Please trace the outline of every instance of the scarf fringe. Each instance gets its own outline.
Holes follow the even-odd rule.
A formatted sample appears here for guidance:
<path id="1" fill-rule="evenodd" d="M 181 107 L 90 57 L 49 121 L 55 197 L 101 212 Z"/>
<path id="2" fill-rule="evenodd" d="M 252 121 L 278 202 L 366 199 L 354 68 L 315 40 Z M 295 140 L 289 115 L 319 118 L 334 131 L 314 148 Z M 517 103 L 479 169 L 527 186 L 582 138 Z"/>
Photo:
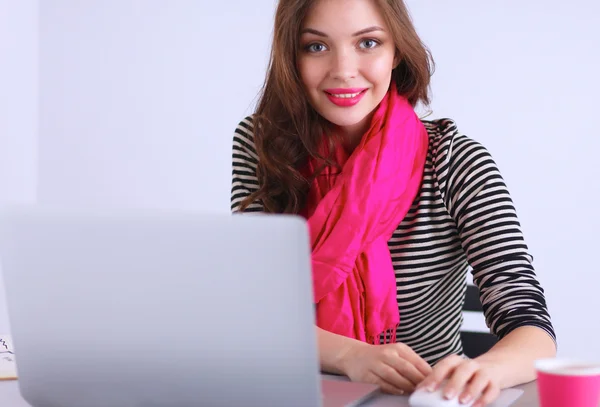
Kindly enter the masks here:
<path id="1" fill-rule="evenodd" d="M 394 343 L 396 342 L 397 334 L 397 329 L 400 324 L 396 324 L 393 328 L 389 328 L 379 334 L 375 336 L 371 336 L 367 337 L 367 343 L 375 345 L 380 345 Z"/>

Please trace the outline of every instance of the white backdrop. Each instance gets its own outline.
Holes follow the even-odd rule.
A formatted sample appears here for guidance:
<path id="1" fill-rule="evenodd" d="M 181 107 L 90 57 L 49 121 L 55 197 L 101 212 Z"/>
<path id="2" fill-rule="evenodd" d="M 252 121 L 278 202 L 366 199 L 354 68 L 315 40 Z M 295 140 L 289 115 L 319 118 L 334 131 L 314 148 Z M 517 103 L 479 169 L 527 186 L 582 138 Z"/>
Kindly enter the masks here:
<path id="1" fill-rule="evenodd" d="M 42 64 L 40 79 L 41 111 L 40 119 L 39 198 L 41 203 L 56 203 L 201 208 L 228 208 L 232 127 L 250 108 L 258 92 L 266 63 L 274 3 L 249 1 L 145 0 L 103 0 L 79 2 L 71 0 L 45 0 L 40 2 L 40 57 Z"/>
<path id="2" fill-rule="evenodd" d="M 28 203 L 35 202 L 36 191 L 37 151 L 37 83 L 38 64 L 37 41 L 37 2 L 30 0 L 0 0 L 0 205 Z M 0 274 L 0 336 L 9 331 L 9 323 L 4 303 L 4 290 L 3 281 Z"/>
<path id="3" fill-rule="evenodd" d="M 37 140 L 32 137 L 32 121 L 20 132 L 1 134 L 0 158 L 21 146 L 21 134 L 29 135 L 26 159 L 13 165 L 9 184 L 2 181 L 0 187 L 20 200 L 16 186 L 35 185 L 36 141 L 39 148 L 37 194 L 40 203 L 192 208 L 206 208 L 229 211 L 231 135 L 237 122 L 250 111 L 264 77 L 274 6 L 273 0 L 217 2 L 142 0 L 43 0 L 39 12 L 39 130 Z M 485 2 L 478 0 L 408 0 L 418 29 L 433 52 L 438 66 L 433 83 L 433 117 L 452 117 L 466 134 L 484 143 L 496 158 L 511 191 L 544 288 L 559 338 L 559 353 L 566 356 L 592 356 L 600 360 L 600 331 L 594 311 L 600 309 L 595 251 L 600 220 L 594 206 L 600 196 L 595 149 L 600 146 L 594 122 L 600 70 L 600 4 L 594 0 L 544 0 Z M 21 125 L 20 117 L 31 117 L 35 105 L 35 56 L 34 7 L 17 6 L 11 0 L 0 0 L 3 8 L 21 9 L 20 19 L 3 28 L 13 37 L 26 36 L 27 56 L 9 64 L 10 80 L 2 75 L 0 102 L 3 113 L 12 112 L 9 122 Z M 29 99 L 21 105 L 12 104 L 24 95 Z"/>

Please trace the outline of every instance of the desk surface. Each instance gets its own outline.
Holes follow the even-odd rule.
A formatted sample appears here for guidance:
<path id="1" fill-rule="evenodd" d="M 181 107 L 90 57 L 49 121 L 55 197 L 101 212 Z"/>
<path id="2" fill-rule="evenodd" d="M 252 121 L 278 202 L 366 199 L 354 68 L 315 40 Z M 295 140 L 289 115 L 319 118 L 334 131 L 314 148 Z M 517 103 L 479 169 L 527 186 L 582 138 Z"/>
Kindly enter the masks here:
<path id="1" fill-rule="evenodd" d="M 379 394 L 362 404 L 361 407 L 409 407 L 408 400 L 408 396 L 396 396 L 385 394 Z M 523 390 L 523 394 L 509 407 L 539 407 L 536 382 L 531 382 L 520 386 L 516 386 L 515 389 Z M 346 380 L 338 376 L 323 375 L 323 377 L 340 380 Z M 502 398 L 506 403 L 506 397 L 500 397 L 499 402 Z M 494 403 L 488 407 L 495 407 Z M 511 401 L 515 398 L 508 397 Z"/>
<path id="2" fill-rule="evenodd" d="M 28 403 L 23 400 L 19 392 L 17 381 L 0 381 L 0 406 L 13 407 L 31 407 Z M 382 394 L 377 396 L 364 403 L 364 407 L 397 407 L 408 406 L 407 397 L 395 396 Z M 538 407 L 537 391 L 535 381 L 518 387 L 517 388 L 524 390 L 524 394 L 510 407 Z"/>
<path id="3" fill-rule="evenodd" d="M 515 388 L 523 390 L 525 392 L 509 407 L 539 407 L 536 384 L 537 383 L 533 382 Z M 377 396 L 370 401 L 365 403 L 363 407 L 408 407 L 408 397 L 402 397 L 382 394 Z M 488 407 L 494 407 L 493 403 L 492 405 Z"/>

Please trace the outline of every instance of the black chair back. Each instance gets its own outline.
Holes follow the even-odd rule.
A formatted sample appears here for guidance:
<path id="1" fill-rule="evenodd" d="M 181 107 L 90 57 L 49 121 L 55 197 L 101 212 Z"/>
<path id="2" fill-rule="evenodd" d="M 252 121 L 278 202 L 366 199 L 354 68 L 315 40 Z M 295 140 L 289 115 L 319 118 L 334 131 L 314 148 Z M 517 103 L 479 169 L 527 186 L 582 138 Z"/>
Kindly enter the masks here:
<path id="1" fill-rule="evenodd" d="M 474 358 L 485 353 L 495 345 L 498 341 L 497 337 L 491 333 L 463 330 L 461 333 L 461 337 L 464 354 L 470 358 Z M 480 303 L 479 291 L 477 287 L 469 284 L 467 287 L 463 311 L 483 313 L 483 308 L 481 302 Z"/>

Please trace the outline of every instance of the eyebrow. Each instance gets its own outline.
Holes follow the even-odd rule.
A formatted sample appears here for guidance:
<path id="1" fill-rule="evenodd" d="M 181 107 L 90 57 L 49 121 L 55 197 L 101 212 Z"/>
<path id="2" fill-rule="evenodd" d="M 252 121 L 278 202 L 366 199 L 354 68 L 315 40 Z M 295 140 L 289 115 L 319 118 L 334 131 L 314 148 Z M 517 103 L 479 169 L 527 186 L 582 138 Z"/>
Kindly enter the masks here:
<path id="1" fill-rule="evenodd" d="M 381 27 L 377 26 L 373 26 L 366 28 L 356 32 L 351 35 L 356 36 L 364 35 L 364 34 L 376 31 L 383 31 L 385 30 Z M 310 28 L 306 28 L 302 30 L 301 29 L 300 35 L 308 33 L 323 37 L 329 37 L 324 33 L 320 31 Z"/>

